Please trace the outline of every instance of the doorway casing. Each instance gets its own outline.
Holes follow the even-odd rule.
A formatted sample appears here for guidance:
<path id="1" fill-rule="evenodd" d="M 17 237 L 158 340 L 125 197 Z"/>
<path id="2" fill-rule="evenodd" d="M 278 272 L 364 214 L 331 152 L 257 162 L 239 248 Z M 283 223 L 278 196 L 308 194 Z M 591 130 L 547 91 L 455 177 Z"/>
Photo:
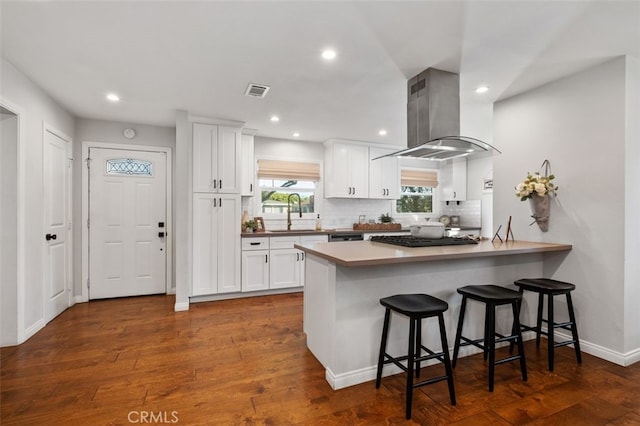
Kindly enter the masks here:
<path id="1" fill-rule="evenodd" d="M 87 225 L 89 218 L 89 176 L 87 164 L 90 148 L 96 148 L 130 150 L 153 152 L 165 152 L 167 161 L 166 206 L 167 235 L 166 240 L 167 259 L 166 266 L 166 294 L 175 294 L 172 275 L 173 267 L 173 243 L 172 198 L 172 151 L 170 147 L 122 144 L 99 142 L 82 141 L 82 220 L 81 224 L 82 256 L 82 271 L 81 294 L 76 296 L 76 302 L 89 302 L 89 289 L 88 285 L 89 275 L 89 234 Z"/>

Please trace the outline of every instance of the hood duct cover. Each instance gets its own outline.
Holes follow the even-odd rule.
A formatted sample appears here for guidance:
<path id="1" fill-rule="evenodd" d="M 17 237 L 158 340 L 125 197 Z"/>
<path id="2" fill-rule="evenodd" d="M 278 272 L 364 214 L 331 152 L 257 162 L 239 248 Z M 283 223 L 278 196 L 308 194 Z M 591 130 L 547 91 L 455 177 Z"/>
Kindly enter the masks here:
<path id="1" fill-rule="evenodd" d="M 408 156 L 440 161 L 463 156 L 472 156 L 476 157 L 482 154 L 492 154 L 501 152 L 485 142 L 470 137 L 460 136 L 460 119 L 459 74 L 429 68 L 412 78 L 408 82 L 407 126 L 408 148 L 389 155 L 393 156 Z"/>

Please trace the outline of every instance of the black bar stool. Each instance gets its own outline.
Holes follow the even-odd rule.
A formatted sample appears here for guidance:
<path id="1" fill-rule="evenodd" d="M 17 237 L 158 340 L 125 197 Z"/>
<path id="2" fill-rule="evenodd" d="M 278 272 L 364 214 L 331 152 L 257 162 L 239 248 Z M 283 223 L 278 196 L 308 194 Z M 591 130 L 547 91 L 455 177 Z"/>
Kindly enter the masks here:
<path id="1" fill-rule="evenodd" d="M 472 345 L 483 350 L 485 361 L 489 356 L 489 391 L 493 392 L 494 384 L 494 373 L 496 365 L 520 359 L 520 364 L 523 381 L 527 381 L 526 365 L 523 342 L 519 320 L 519 302 L 523 296 L 518 292 L 507 288 L 494 285 L 470 285 L 456 289 L 463 296 L 457 330 L 452 364 L 455 369 L 460 347 Z M 466 307 L 467 299 L 470 299 L 485 303 L 485 321 L 483 338 L 472 340 L 462 335 L 462 329 Z M 511 336 L 505 336 L 495 332 L 495 310 L 498 305 L 511 304 L 514 319 Z M 495 359 L 495 344 L 503 341 L 517 342 L 518 348 L 518 355 L 512 356 L 498 360 Z"/>
<path id="2" fill-rule="evenodd" d="M 523 331 L 536 331 L 536 346 L 540 347 L 540 335 L 546 335 L 548 339 L 548 371 L 554 371 L 554 348 L 574 344 L 577 361 L 581 365 L 582 360 L 574 311 L 570 292 L 575 289 L 575 285 L 570 283 L 544 278 L 536 278 L 534 279 L 520 279 L 514 282 L 519 288 L 521 294 L 526 290 L 538 293 L 538 301 L 536 326 L 520 325 Z M 566 295 L 569 319 L 568 322 L 557 323 L 554 318 L 553 297 L 557 295 L 562 295 Z M 554 333 L 554 328 L 561 328 L 572 332 L 572 339 L 560 342 L 555 342 Z M 545 294 L 547 297 L 547 319 L 543 319 L 543 307 Z M 547 323 L 547 331 L 542 331 L 542 322 Z"/>
<path id="3" fill-rule="evenodd" d="M 413 389 L 425 385 L 447 380 L 449 389 L 451 404 L 456 406 L 452 369 L 448 349 L 443 314 L 448 308 L 448 304 L 443 300 L 424 294 L 402 294 L 380 299 L 380 303 L 386 308 L 382 333 L 376 379 L 376 388 L 380 387 L 382 375 L 382 371 L 384 364 L 392 363 L 396 365 L 407 373 L 406 394 L 406 419 L 411 419 Z M 386 347 L 389 328 L 391 309 L 395 312 L 409 317 L 410 322 L 408 352 L 407 356 L 393 357 L 386 352 Z M 438 316 L 442 348 L 442 352 L 437 353 L 423 346 L 421 340 L 421 319 Z M 445 364 L 446 375 L 432 378 L 414 383 L 413 378 L 415 365 L 415 377 L 419 378 L 421 361 L 426 361 L 435 358 Z M 422 350 L 426 351 L 427 355 L 422 356 Z M 400 362 L 407 360 L 406 366 Z"/>

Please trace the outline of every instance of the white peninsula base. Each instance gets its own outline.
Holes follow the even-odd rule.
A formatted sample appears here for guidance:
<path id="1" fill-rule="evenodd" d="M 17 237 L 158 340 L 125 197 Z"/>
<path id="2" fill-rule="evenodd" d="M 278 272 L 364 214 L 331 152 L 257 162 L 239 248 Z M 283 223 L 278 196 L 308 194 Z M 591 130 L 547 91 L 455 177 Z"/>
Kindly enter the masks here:
<path id="1" fill-rule="evenodd" d="M 307 346 L 326 370 L 326 379 L 334 390 L 375 379 L 376 368 L 384 313 L 384 309 L 379 302 L 380 298 L 396 294 L 425 293 L 447 301 L 450 306 L 445 315 L 448 343 L 452 352 L 461 299 L 456 289 L 464 285 L 479 284 L 494 284 L 515 288 L 513 281 L 523 277 L 545 277 L 545 262 L 551 260 L 551 264 L 561 262 L 567 252 L 546 253 L 540 252 L 519 254 L 398 263 L 389 262 L 374 266 L 349 267 L 328 259 L 316 247 L 308 247 L 306 259 L 306 283 L 304 291 L 304 330 L 307 336 Z M 396 355 L 407 354 L 408 320 L 401 316 L 393 314 L 388 343 L 388 352 Z M 483 333 L 484 305 L 469 300 L 463 335 L 481 337 Z M 436 319 L 423 320 L 423 341 L 425 346 L 435 349 L 441 348 Z M 507 332 L 511 326 L 512 318 L 510 306 L 499 307 L 496 328 L 498 332 Z M 535 314 L 532 307 L 534 299 L 524 299 L 521 318 L 527 324 Z M 462 347 L 460 357 L 479 352 L 476 347 Z M 396 366 L 385 366 L 384 375 L 400 372 Z M 351 243 L 327 243 L 332 244 L 355 244 Z"/>

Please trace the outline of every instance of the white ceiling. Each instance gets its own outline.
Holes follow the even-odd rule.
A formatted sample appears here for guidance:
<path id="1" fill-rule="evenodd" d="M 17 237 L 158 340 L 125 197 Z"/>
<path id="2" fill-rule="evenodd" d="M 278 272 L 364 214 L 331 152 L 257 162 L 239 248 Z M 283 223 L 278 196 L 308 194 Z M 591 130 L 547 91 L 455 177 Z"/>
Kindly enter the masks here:
<path id="1" fill-rule="evenodd" d="M 195 115 L 242 121 L 263 136 L 291 139 L 294 131 L 300 132 L 300 139 L 311 141 L 341 138 L 405 145 L 406 141 L 406 80 L 429 66 L 461 74 L 461 102 L 494 102 L 625 53 L 640 57 L 640 1 L 583 1 L 463 1 L 287 2 L 273 1 L 197 2 L 181 1 L 15 2 L 1 1 L 1 54 L 77 117 L 174 127 L 176 109 L 186 110 Z M 243 93 L 250 82 L 272 86 L 265 100 L 246 97 Z M 329 45 L 337 50 L 338 58 L 329 64 L 320 58 L 321 50 Z M 104 100 L 106 92 L 118 92 L 122 101 L 115 105 Z M 479 84 L 488 84 L 492 90 L 481 97 L 472 91 Z M 279 124 L 268 121 L 272 113 L 281 116 Z M 388 129 L 387 137 L 377 135 L 380 128 Z"/>

